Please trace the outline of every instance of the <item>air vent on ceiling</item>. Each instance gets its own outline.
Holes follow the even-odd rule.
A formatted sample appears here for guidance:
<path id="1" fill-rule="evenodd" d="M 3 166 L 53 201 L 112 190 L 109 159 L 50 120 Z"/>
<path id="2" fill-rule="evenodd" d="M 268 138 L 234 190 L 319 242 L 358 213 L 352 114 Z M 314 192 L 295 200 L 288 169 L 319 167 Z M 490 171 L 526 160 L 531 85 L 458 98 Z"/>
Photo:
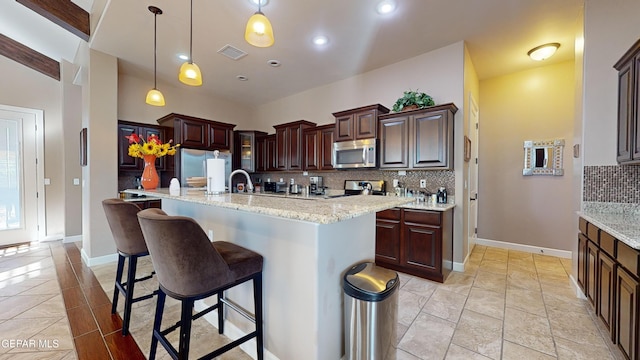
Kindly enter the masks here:
<path id="1" fill-rule="evenodd" d="M 234 60 L 238 60 L 243 57 L 247 55 L 247 53 L 243 51 L 228 44 L 219 49 L 218 52 L 219 53 L 228 57 Z"/>

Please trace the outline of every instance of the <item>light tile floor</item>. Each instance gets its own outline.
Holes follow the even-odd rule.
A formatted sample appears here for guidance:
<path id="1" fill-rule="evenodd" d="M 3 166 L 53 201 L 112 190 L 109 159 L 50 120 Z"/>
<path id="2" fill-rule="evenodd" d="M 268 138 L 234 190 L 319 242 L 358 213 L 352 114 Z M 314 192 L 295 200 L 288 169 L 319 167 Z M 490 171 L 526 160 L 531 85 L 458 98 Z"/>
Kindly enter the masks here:
<path id="1" fill-rule="evenodd" d="M 397 360 L 434 359 L 623 359 L 621 353 L 607 340 L 605 331 L 586 301 L 576 298 L 569 284 L 570 260 L 476 245 L 464 273 L 453 272 L 443 285 L 401 273 L 397 330 Z M 77 359 L 59 288 L 49 246 L 45 243 L 0 251 L 0 359 Z M 148 354 L 155 299 L 135 303 L 131 328 L 132 333 L 144 353 Z M 212 347 L 212 335 L 218 332 L 204 321 L 197 321 L 194 330 L 194 355 L 205 353 Z M 116 263 L 92 267 L 93 271 L 108 296 L 112 295 Z M 168 298 L 167 324 L 178 318 L 178 306 Z M 136 293 L 153 291 L 158 284 L 154 280 L 141 283 Z M 222 359 L 250 359 L 247 355 L 237 349 L 225 355 Z M 151 261 L 141 260 L 139 277 L 151 271 Z M 38 345 L 17 346 L 16 341 L 35 339 Z M 167 356 L 160 348 L 158 358 L 166 360 Z M 220 342 L 229 341 L 219 337 Z"/>

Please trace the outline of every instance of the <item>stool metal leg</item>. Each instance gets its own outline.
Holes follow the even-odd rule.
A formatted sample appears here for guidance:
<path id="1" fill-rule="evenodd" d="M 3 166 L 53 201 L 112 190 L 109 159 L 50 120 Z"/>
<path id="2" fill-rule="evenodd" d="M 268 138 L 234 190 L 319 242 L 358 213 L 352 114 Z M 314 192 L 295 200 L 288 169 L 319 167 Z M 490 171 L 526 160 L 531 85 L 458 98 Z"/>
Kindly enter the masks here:
<path id="1" fill-rule="evenodd" d="M 182 300 L 182 308 L 180 330 L 180 334 L 178 354 L 178 360 L 187 360 L 189 355 L 189 349 L 191 330 L 191 326 L 193 311 L 194 300 L 190 298 Z"/>
<path id="2" fill-rule="evenodd" d="M 160 336 L 162 319 L 164 309 L 166 294 L 160 289 L 158 289 L 157 294 L 157 300 L 156 309 L 153 328 L 151 345 L 149 357 L 149 360 L 153 360 L 155 359 L 158 343 L 158 336 Z"/>
<path id="3" fill-rule="evenodd" d="M 122 284 L 122 278 L 125 259 L 120 253 L 118 256 L 118 262 L 116 275 L 114 287 L 114 293 L 112 302 L 112 306 L 111 313 L 115 314 L 117 310 L 117 306 L 119 294 L 118 284 Z"/>
<path id="4" fill-rule="evenodd" d="M 223 298 L 224 300 L 224 292 L 222 291 L 217 294 L 217 299 L 218 321 L 218 328 L 219 334 L 223 334 L 224 332 L 224 304 L 222 300 Z"/>
<path id="5" fill-rule="evenodd" d="M 129 265 L 128 267 L 125 297 L 125 304 L 123 324 L 122 331 L 122 335 L 125 336 L 128 334 L 128 330 L 130 322 L 131 314 L 131 310 L 133 301 L 135 280 L 137 264 L 137 256 L 131 255 L 129 258 Z"/>
<path id="6" fill-rule="evenodd" d="M 257 354 L 258 360 L 263 360 L 264 358 L 263 319 L 262 291 L 262 274 L 261 272 L 253 278 L 254 301 L 255 311 L 256 339 L 257 349 Z"/>

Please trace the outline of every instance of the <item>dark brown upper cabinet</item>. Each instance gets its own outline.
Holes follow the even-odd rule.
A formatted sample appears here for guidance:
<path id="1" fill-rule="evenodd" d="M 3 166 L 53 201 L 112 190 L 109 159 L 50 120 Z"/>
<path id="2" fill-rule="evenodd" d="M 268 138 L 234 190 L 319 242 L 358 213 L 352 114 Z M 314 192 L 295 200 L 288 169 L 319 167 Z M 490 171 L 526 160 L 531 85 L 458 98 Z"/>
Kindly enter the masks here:
<path id="1" fill-rule="evenodd" d="M 303 143 L 303 133 L 305 129 L 316 127 L 316 124 L 305 120 L 300 120 L 293 122 L 287 123 L 274 126 L 276 133 L 276 160 L 275 164 L 277 170 L 303 170 L 303 165 L 304 150 Z"/>
<path id="2" fill-rule="evenodd" d="M 335 127 L 334 124 L 330 124 L 311 128 L 305 129 L 303 134 L 304 138 L 304 148 L 305 152 L 304 157 L 303 170 L 332 170 L 332 153 L 334 138 Z"/>
<path id="3" fill-rule="evenodd" d="M 232 151 L 233 147 L 233 129 L 236 125 L 230 124 L 189 116 L 179 114 L 171 113 L 157 120 L 160 125 L 173 128 L 175 137 L 174 142 L 179 143 L 181 147 L 186 148 L 206 150 L 217 150 Z"/>
<path id="4" fill-rule="evenodd" d="M 118 171 L 127 171 L 131 170 L 136 171 L 141 171 L 144 167 L 143 159 L 129 156 L 128 154 L 129 140 L 124 136 L 129 136 L 134 133 L 137 134 L 146 141 L 150 135 L 156 135 L 163 142 L 169 141 L 166 129 L 162 127 L 149 124 L 140 123 L 125 121 L 118 121 Z M 166 157 L 158 157 L 156 160 L 156 170 L 163 171 L 166 167 Z"/>
<path id="5" fill-rule="evenodd" d="M 449 103 L 415 110 L 383 115 L 379 116 L 379 135 L 380 143 L 379 148 L 380 168 L 417 169 L 453 169 L 454 121 L 454 115 L 457 111 L 455 104 Z"/>
<path id="6" fill-rule="evenodd" d="M 234 131 L 234 147 L 235 145 L 233 160 L 233 169 L 242 169 L 250 173 L 257 171 L 259 159 L 259 156 L 263 156 L 263 149 L 258 150 L 258 146 L 264 147 L 264 141 L 260 143 L 256 142 L 258 138 L 268 135 L 264 132 L 258 131 Z"/>
<path id="7" fill-rule="evenodd" d="M 640 94 L 640 40 L 638 40 L 622 57 L 614 66 L 618 73 L 618 98 L 617 121 L 617 161 L 621 164 L 636 164 L 640 163 L 640 125 L 639 120 Z"/>
<path id="8" fill-rule="evenodd" d="M 377 138 L 378 120 L 378 116 L 389 112 L 389 109 L 379 104 L 376 104 L 368 106 L 332 113 L 336 120 L 334 137 L 336 142 L 345 141 L 350 141 L 373 138 Z"/>

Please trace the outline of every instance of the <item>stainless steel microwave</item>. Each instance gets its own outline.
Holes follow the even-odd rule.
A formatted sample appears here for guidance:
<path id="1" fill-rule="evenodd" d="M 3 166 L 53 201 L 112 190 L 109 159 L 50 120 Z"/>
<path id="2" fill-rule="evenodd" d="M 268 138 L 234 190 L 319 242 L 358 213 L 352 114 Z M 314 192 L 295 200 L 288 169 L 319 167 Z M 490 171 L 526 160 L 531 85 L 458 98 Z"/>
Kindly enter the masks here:
<path id="1" fill-rule="evenodd" d="M 375 168 L 378 166 L 377 157 L 377 143 L 376 139 L 365 139 L 363 140 L 334 142 L 333 147 L 333 155 L 332 159 L 333 167 L 338 169 L 355 168 Z"/>

